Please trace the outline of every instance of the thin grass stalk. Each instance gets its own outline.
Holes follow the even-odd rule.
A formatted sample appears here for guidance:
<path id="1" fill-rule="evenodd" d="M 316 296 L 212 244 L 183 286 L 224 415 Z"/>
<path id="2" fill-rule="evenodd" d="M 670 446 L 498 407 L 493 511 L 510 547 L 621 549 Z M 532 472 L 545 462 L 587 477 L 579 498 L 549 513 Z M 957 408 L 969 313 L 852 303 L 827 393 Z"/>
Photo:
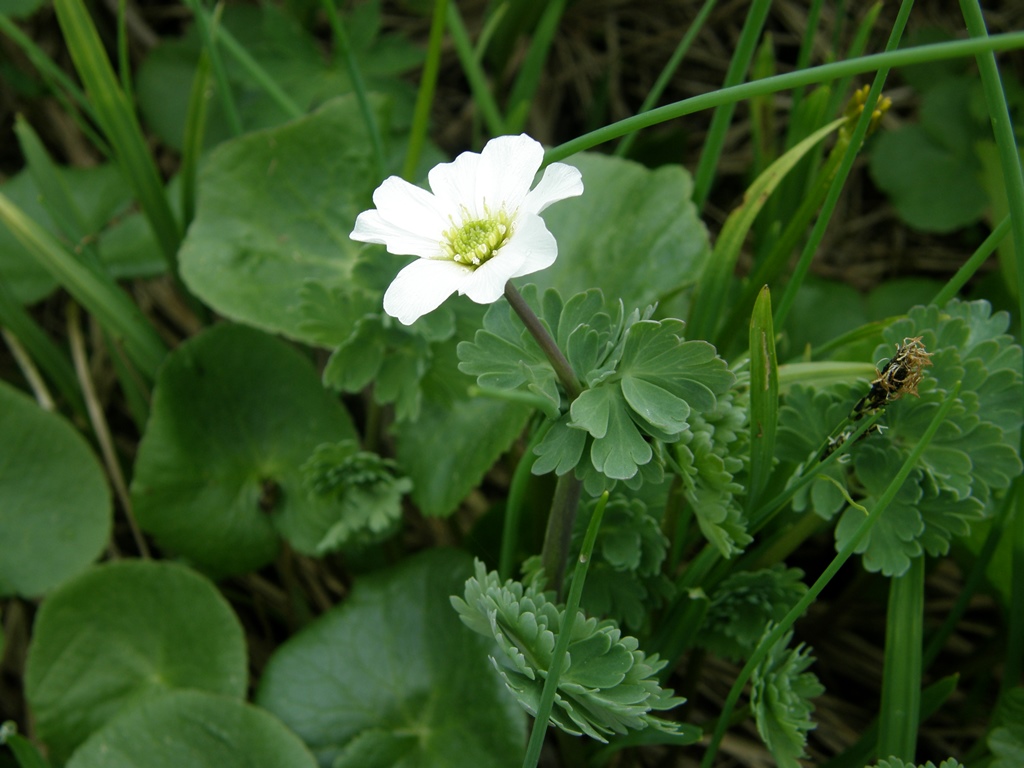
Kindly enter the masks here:
<path id="1" fill-rule="evenodd" d="M 505 507 L 498 573 L 502 579 L 512 578 L 513 566 L 518 548 L 519 536 L 523 514 L 523 500 L 532 475 L 531 470 L 536 458 L 533 450 L 545 436 L 554 422 L 546 419 L 534 432 L 527 444 L 513 474 Z"/>
<path id="2" fill-rule="evenodd" d="M 1005 94 L 1000 77 L 994 54 L 989 51 L 977 53 L 976 59 L 1003 171 L 1012 229 L 1014 236 L 1019 317 L 1024 323 L 1024 177 Z M 969 32 L 974 39 L 990 39 L 982 14 L 981 8 L 977 0 L 960 0 L 961 9 Z"/>
<path id="3" fill-rule="evenodd" d="M 386 165 L 380 128 L 370 103 L 362 73 L 354 55 L 343 20 L 337 10 L 334 0 L 321 0 L 334 36 L 336 48 L 341 54 L 371 142 L 374 156 L 377 178 L 384 178 Z"/>
<path id="4" fill-rule="evenodd" d="M 1021 616 L 1024 612 L 1024 478 L 1018 476 L 1014 481 L 1015 513 L 1010 523 L 1012 546 L 1010 604 L 1007 609 L 1009 626 L 1007 637 L 1007 648 L 1000 685 L 1000 700 L 1004 699 L 1009 692 L 1021 684 L 1023 663 L 1021 657 L 1024 652 L 1024 631 Z"/>
<path id="5" fill-rule="evenodd" d="M 808 272 L 814 255 L 823 238 L 851 170 L 872 122 L 872 114 L 880 96 L 889 72 L 889 67 L 882 67 L 877 72 L 840 166 L 834 178 L 815 224 L 780 301 L 775 318 L 776 327 L 783 327 L 801 286 Z M 893 52 L 897 49 L 913 5 L 913 0 L 903 0 L 886 47 L 887 52 Z"/>
<path id="6" fill-rule="evenodd" d="M 675 74 L 696 37 L 702 29 L 708 17 L 716 4 L 718 0 L 706 0 L 690 25 L 652 87 L 639 109 L 637 114 L 642 114 L 652 109 L 658 101 Z M 628 135 L 620 142 L 613 153 L 617 157 L 626 157 L 636 140 L 638 132 Z"/>
<path id="7" fill-rule="evenodd" d="M 4 280 L 0 280 L 0 326 L 6 329 L 26 351 L 35 365 L 39 366 L 46 377 L 58 390 L 76 415 L 84 419 L 86 415 L 85 404 L 78 389 L 74 370 L 68 357 L 61 349 L 39 326 L 13 294 Z"/>
<path id="8" fill-rule="evenodd" d="M 959 384 L 949 398 L 942 403 L 921 438 L 897 473 L 852 537 L 840 551 L 821 575 L 771 633 L 764 638 L 741 670 L 728 695 L 716 724 L 715 730 L 701 762 L 701 768 L 711 768 L 723 737 L 740 696 L 753 671 L 778 641 L 806 611 L 839 570 L 853 554 L 858 546 L 893 500 L 959 398 Z"/>
<path id="9" fill-rule="evenodd" d="M 977 55 L 986 52 L 1016 50 L 1024 47 L 1024 31 L 994 35 L 981 39 L 959 40 L 905 48 L 822 65 L 805 70 L 786 73 L 761 80 L 748 82 L 692 97 L 627 118 L 587 133 L 548 150 L 545 154 L 545 164 L 559 161 L 633 132 L 707 109 L 752 98 L 759 95 L 783 91 L 806 85 L 828 82 L 885 68 L 894 68 Z"/>
<path id="10" fill-rule="evenodd" d="M 202 43 L 202 52 L 207 60 L 216 85 L 215 89 L 231 133 L 235 138 L 243 134 L 244 130 L 218 44 L 220 37 L 220 26 L 216 19 L 220 14 L 218 10 L 213 20 L 208 16 L 200 0 L 185 0 L 193 15 Z"/>
<path id="11" fill-rule="evenodd" d="M 202 153 L 208 112 L 208 89 L 210 81 L 210 59 L 207 51 L 203 51 L 200 55 L 191 87 L 184 126 L 179 176 L 183 227 L 187 230 L 195 216 L 199 159 Z"/>
<path id="12" fill-rule="evenodd" d="M 4 195 L 0 194 L 0 219 L 39 263 L 116 338 L 122 339 L 129 354 L 146 376 L 153 380 L 156 371 L 166 354 L 166 347 L 155 330 L 137 307 L 111 278 L 79 260 L 50 234 L 15 205 Z"/>
<path id="13" fill-rule="evenodd" d="M 43 78 L 51 87 L 51 91 L 56 94 L 64 91 L 73 99 L 77 107 L 95 120 L 95 116 L 92 107 L 85 94 L 69 76 L 55 64 L 53 60 L 6 15 L 0 13 L 0 31 L 16 43 Z M 73 114 L 77 114 L 77 110 L 67 110 Z"/>
<path id="14" fill-rule="evenodd" d="M 933 298 L 930 303 L 941 307 L 954 298 L 976 272 L 987 260 L 1010 232 L 1012 224 L 1011 218 L 1008 214 L 993 230 L 967 261 L 963 264 L 940 291 Z"/>
<path id="15" fill-rule="evenodd" d="M 420 160 L 429 127 L 429 116 L 435 93 L 440 64 L 441 47 L 445 30 L 448 0 L 435 0 L 430 32 L 427 55 L 420 81 L 410 132 L 410 138 L 403 168 L 402 177 L 408 181 L 415 181 L 414 176 Z"/>
<path id="16" fill-rule="evenodd" d="M 182 231 L 168 203 L 161 178 L 132 105 L 121 88 L 96 30 L 82 0 L 54 0 L 54 9 L 77 72 L 94 107 L 96 119 L 109 142 L 119 166 L 130 184 L 156 237 L 158 244 L 172 274 L 177 276 L 177 253 L 182 237 Z"/>
<path id="17" fill-rule="evenodd" d="M 779 409 L 779 392 L 778 367 L 775 346 L 775 336 L 772 320 L 770 292 L 766 285 L 760 293 L 751 316 L 749 331 L 750 369 L 750 432 L 751 436 L 747 512 L 760 500 L 761 495 L 769 480 L 773 464 Z"/>
<path id="18" fill-rule="evenodd" d="M 925 570 L 925 556 L 922 554 L 911 561 L 908 571 L 902 575 L 891 578 L 886 625 L 886 633 L 877 752 L 879 758 L 896 757 L 908 763 L 914 764 L 920 711 Z"/>
<path id="19" fill-rule="evenodd" d="M 488 81 L 473 47 L 456 3 L 449 3 L 447 9 L 447 23 L 462 70 L 467 79 L 474 102 L 491 135 L 496 136 L 503 134 L 505 121 L 491 91 Z"/>
<path id="20" fill-rule="evenodd" d="M 121 85 L 129 101 L 134 103 L 135 99 L 131 75 L 132 71 L 127 26 L 127 0 L 118 0 L 117 29 L 117 41 L 118 63 Z"/>
<path id="21" fill-rule="evenodd" d="M 807 68 L 810 64 L 815 38 L 819 27 L 821 11 L 824 0 L 814 0 L 809 6 L 799 49 L 795 68 L 798 70 Z M 804 95 L 804 88 L 794 89 L 791 112 L 797 108 Z"/>
<path id="22" fill-rule="evenodd" d="M 565 662 L 573 628 L 579 612 L 579 605 L 591 557 L 609 496 L 606 491 L 600 498 L 588 526 L 576 565 L 572 582 L 566 603 L 563 622 L 559 628 L 551 664 L 542 691 L 537 712 L 522 768 L 536 768 L 540 755 L 558 685 L 558 681 Z"/>
<path id="23" fill-rule="evenodd" d="M 728 102 L 719 106 L 714 113 L 694 177 L 693 200 L 699 212 L 703 207 L 713 182 L 727 133 L 735 108 L 735 102 Z M 754 0 L 747 15 L 722 87 L 727 88 L 741 83 L 749 67 L 771 5 L 770 0 Z"/>
<path id="24" fill-rule="evenodd" d="M 290 97 L 259 63 L 237 40 L 224 25 L 218 25 L 214 31 L 216 35 L 215 39 L 246 73 L 290 119 L 296 119 L 305 115 L 306 111 Z"/>
<path id="25" fill-rule="evenodd" d="M 544 65 L 548 58 L 552 44 L 566 5 L 566 0 L 551 0 L 544 5 L 544 10 L 531 40 L 525 61 L 516 78 L 509 96 L 506 117 L 505 133 L 515 134 L 522 131 L 529 115 L 529 109 L 544 72 Z"/>

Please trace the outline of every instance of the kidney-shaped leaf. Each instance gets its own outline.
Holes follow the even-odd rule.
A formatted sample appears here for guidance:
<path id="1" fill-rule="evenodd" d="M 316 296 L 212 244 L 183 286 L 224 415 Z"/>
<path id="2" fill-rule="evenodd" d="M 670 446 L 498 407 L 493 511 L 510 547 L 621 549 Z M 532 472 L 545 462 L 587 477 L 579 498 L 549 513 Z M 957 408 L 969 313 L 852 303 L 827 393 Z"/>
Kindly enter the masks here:
<path id="1" fill-rule="evenodd" d="M 361 245 L 348 238 L 357 214 L 368 205 L 377 174 L 364 121 L 352 96 L 334 100 L 315 113 L 282 126 L 251 133 L 218 146 L 210 155 L 200 175 L 197 211 L 180 254 L 182 276 L 192 291 L 222 314 L 249 324 L 309 342 L 315 342 L 302 328 L 301 289 L 308 279 L 331 286 L 345 283 Z"/>
<path id="2" fill-rule="evenodd" d="M 26 668 L 26 696 L 33 713 L 38 734 L 58 763 L 63 762 L 80 743 L 119 713 L 169 690 L 183 688 L 201 689 L 241 699 L 246 690 L 246 649 L 242 627 L 226 601 L 206 578 L 182 565 L 144 561 L 126 561 L 96 568 L 61 587 L 45 600 L 37 616 Z"/>
<path id="3" fill-rule="evenodd" d="M 167 693 L 125 712 L 91 737 L 72 757 L 66 768 L 223 768 L 315 768 L 316 761 L 298 738 L 269 713 L 243 702 L 200 691 L 176 691 Z"/>
<path id="4" fill-rule="evenodd" d="M 0 381 L 0 540 L 3 553 L 0 557 L 0 595 L 39 596 L 84 569 L 97 558 L 109 536 L 111 521 L 111 497 L 101 467 L 82 437 L 60 416 L 42 410 L 30 399 Z"/>
<path id="5" fill-rule="evenodd" d="M 196 337 L 175 351 L 160 370 L 155 387 L 150 421 L 139 448 L 131 491 L 139 523 L 165 548 L 191 560 L 213 575 L 242 573 L 270 562 L 279 549 L 279 532 L 301 551 L 312 552 L 333 523 L 328 502 L 311 497 L 304 487 L 301 467 L 318 445 L 357 438 L 350 419 L 338 401 L 323 389 L 314 368 L 296 351 L 280 340 L 243 326 L 220 325 Z"/>
<path id="6" fill-rule="evenodd" d="M 310 746 L 322 766 L 403 767 L 495 768 L 521 765 L 525 740 L 524 716 L 487 662 L 488 643 L 463 626 L 449 604 L 449 595 L 461 593 L 472 566 L 467 555 L 451 550 L 430 550 L 387 572 L 371 576 L 358 583 L 345 603 L 320 618 L 278 650 L 266 669 L 256 700 L 276 714 Z"/>

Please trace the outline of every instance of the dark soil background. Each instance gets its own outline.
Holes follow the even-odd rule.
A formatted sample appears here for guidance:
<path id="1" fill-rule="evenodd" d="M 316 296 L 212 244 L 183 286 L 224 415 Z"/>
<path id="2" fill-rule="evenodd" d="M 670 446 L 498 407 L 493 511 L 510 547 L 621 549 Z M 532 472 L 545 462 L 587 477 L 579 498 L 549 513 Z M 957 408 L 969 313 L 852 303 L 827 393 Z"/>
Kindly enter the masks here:
<path id="1" fill-rule="evenodd" d="M 556 144 L 635 113 L 703 3 L 699 0 L 580 0 L 570 5 L 560 27 L 526 131 L 546 144 Z M 818 726 L 810 738 L 811 762 L 817 766 L 851 746 L 870 722 L 879 700 L 887 584 L 852 566 L 844 570 L 797 628 L 797 639 L 811 644 L 818 661 L 814 668 L 828 692 L 816 701 Z M 814 267 L 815 274 L 867 290 L 899 275 L 949 278 L 988 233 L 980 226 L 942 237 L 915 232 L 901 222 L 861 165 L 856 167 Z M 918 759 L 963 758 L 984 734 L 994 700 L 1004 639 L 999 606 L 984 594 L 977 598 L 925 683 L 959 671 L 959 690 L 922 729 Z M 33 71 L 13 42 L 0 37 L 0 181 L 19 171 L 22 163 L 12 129 L 16 113 L 25 114 L 56 156 L 69 164 L 92 165 L 100 159 L 55 99 L 8 75 Z M 750 2 L 721 0 L 662 99 L 662 104 L 720 88 Z M 468 87 L 449 41 L 446 46 L 433 116 L 433 140 L 451 154 L 472 147 L 476 128 Z M 748 107 L 740 103 L 727 138 L 717 181 L 704 212 L 713 237 L 749 182 L 753 155 Z M 650 164 L 674 162 L 695 169 L 712 114 L 703 112 L 649 130 L 638 141 L 634 154 Z M 738 670 L 710 656 L 690 657 L 679 671 L 681 678 L 698 681 L 682 716 L 695 723 L 712 723 Z M 150 0 L 130 4 L 132 53 L 137 62 L 162 38 L 179 35 L 191 18 L 186 6 L 175 2 Z M 32 605 L 8 611 L 7 651 L 0 667 L 0 720 L 10 716 L 26 726 L 19 681 Z M 806 27 L 808 2 L 775 0 L 766 27 L 773 37 L 779 73 L 792 69 Z M 828 60 L 835 37 L 844 51 L 868 4 L 826 2 L 814 50 L 814 64 Z M 161 325 L 180 339 L 196 326 L 164 280 L 133 287 L 144 306 L 161 315 Z M 958 594 L 962 576 L 953 558 L 934 565 L 929 573 L 926 628 L 939 625 Z M 770 767 L 774 763 L 751 726 L 732 730 L 723 744 L 718 766 Z M 959 38 L 966 35 L 958 3 L 929 0 L 915 5 L 906 38 L 926 28 L 940 28 Z M 426 44 L 430 18 L 410 7 L 428 5 L 422 2 L 384 2 L 384 27 Z M 72 69 L 52 10 L 43 9 L 20 26 L 70 73 Z M 894 101 L 882 129 L 914 119 L 918 96 L 893 72 L 886 93 Z M 991 33 L 1024 30 L 1024 4 L 1018 0 L 986 3 L 986 17 Z M 653 749 L 617 760 L 613 765 L 696 766 L 700 753 Z M 345 592 L 345 585 L 322 564 L 299 564 L 328 604 Z M 830 535 L 826 535 L 789 563 L 816 575 L 835 553 Z M 64 297 L 57 296 L 34 309 L 45 326 L 62 336 Z M 509 46 L 506 71 L 494 73 L 498 88 L 510 84 L 529 42 L 520 38 Z M 891 2 L 884 6 L 868 51 L 882 50 L 899 6 Z M 94 17 L 109 41 L 114 39 L 116 0 L 93 3 Z M 479 30 L 488 4 L 475 0 L 458 3 L 472 35 Z M 417 521 L 412 533 L 426 545 L 452 536 L 432 521 Z M 119 443 L 129 456 L 137 439 L 115 401 L 109 402 L 112 423 L 127 425 Z M 21 383 L 21 376 L 7 347 L 0 347 L 0 378 Z M 1024 82 L 1024 55 L 1002 55 L 1000 65 Z M 775 95 L 777 126 L 784 132 L 791 97 L 785 93 Z M 153 143 L 164 170 L 171 175 L 177 157 Z M 247 581 L 230 587 L 273 594 L 276 587 Z M 263 638 L 252 638 L 257 657 L 272 650 Z M 326 23 L 318 23 L 318 33 L 329 39 Z"/>

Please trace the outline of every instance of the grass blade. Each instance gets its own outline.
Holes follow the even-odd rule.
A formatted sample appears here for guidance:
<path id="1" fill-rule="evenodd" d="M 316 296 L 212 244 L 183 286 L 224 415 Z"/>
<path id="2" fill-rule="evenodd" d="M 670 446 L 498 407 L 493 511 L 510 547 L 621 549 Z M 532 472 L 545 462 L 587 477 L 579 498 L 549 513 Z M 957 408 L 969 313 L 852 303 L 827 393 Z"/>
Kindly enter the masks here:
<path id="1" fill-rule="evenodd" d="M 97 318 L 107 331 L 123 342 L 128 353 L 146 376 L 152 379 L 166 352 L 166 347 L 140 310 L 111 279 L 90 265 L 82 262 L 5 196 L 0 193 L 0 219 L 12 233 L 75 299 Z"/>
<path id="2" fill-rule="evenodd" d="M 779 381 L 769 288 L 765 286 L 758 296 L 751 319 L 749 335 L 750 363 L 750 412 L 751 456 L 747 502 L 748 511 L 754 508 L 767 484 L 772 470 L 779 409 Z"/>
<path id="3" fill-rule="evenodd" d="M 640 107 L 638 114 L 642 114 L 652 109 L 659 99 L 671 80 L 696 37 L 702 29 L 708 17 L 716 4 L 717 0 L 706 0 L 682 38 Z M 639 132 L 627 135 L 617 147 L 613 155 L 620 157 L 627 156 Z"/>
<path id="4" fill-rule="evenodd" d="M 699 210 L 702 209 L 713 181 L 726 136 L 735 108 L 735 103 L 726 103 L 717 108 L 713 116 L 694 177 L 693 200 Z M 754 0 L 747 14 L 737 45 L 723 84 L 725 88 L 741 83 L 748 69 L 771 5 L 770 0 Z"/>
<path id="5" fill-rule="evenodd" d="M 812 84 L 824 83 L 886 68 L 893 68 L 976 55 L 987 52 L 1016 50 L 1024 47 L 1024 31 L 989 36 L 982 39 L 959 40 L 911 47 L 835 62 L 724 88 L 678 101 L 616 122 L 582 135 L 547 151 L 545 155 L 545 163 L 550 164 L 639 130 L 707 109 L 752 98 L 761 94 L 778 92 Z"/>
<path id="6" fill-rule="evenodd" d="M 881 702 L 879 717 L 880 728 L 876 753 L 879 758 L 896 757 L 913 764 L 915 755 L 920 708 L 923 629 L 925 559 L 923 555 L 913 559 L 906 574 L 891 578 L 887 619 Z"/>
<path id="7" fill-rule="evenodd" d="M 430 32 L 427 55 L 420 81 L 410 132 L 410 137 L 402 175 L 408 181 L 415 181 L 413 177 L 419 164 L 429 126 L 429 116 L 436 88 L 440 65 L 441 46 L 445 31 L 448 2 L 444 0 L 435 0 Z"/>
<path id="8" fill-rule="evenodd" d="M 750 186 L 745 193 L 743 203 L 730 214 L 716 242 L 711 256 L 695 290 L 688 326 L 688 335 L 692 338 L 714 340 L 722 319 L 721 312 L 740 251 L 749 230 L 768 198 L 798 161 L 817 143 L 845 123 L 845 119 L 838 119 L 820 129 L 783 155 L 764 171 Z"/>
<path id="9" fill-rule="evenodd" d="M 131 103 L 121 88 L 95 28 L 82 0 L 54 0 L 54 6 L 67 46 L 94 110 L 96 119 L 107 139 L 117 162 L 133 190 L 150 225 L 172 274 L 177 275 L 177 253 L 182 237 L 182 231 L 169 206 L 160 176 Z"/>
<path id="10" fill-rule="evenodd" d="M 525 61 L 517 76 L 509 97 L 506 121 L 505 132 L 514 134 L 522 131 L 528 117 L 531 103 L 543 74 L 544 66 L 549 54 L 554 37 L 566 6 L 566 0 L 554 0 L 545 4 L 543 13 L 534 33 Z"/>
<path id="11" fill-rule="evenodd" d="M 537 713 L 523 764 L 524 768 L 536 768 L 538 762 L 557 688 L 558 682 L 565 660 L 578 612 L 584 584 L 596 539 L 609 496 L 606 491 L 599 500 L 588 526 L 576 565 L 565 608 L 564 620 L 559 630 L 551 663 L 538 706 Z"/>
<path id="12" fill-rule="evenodd" d="M 753 671 L 774 645 L 804 613 L 839 570 L 853 554 L 857 547 L 895 497 L 959 398 L 959 385 L 950 398 L 941 404 L 929 425 L 901 468 L 857 530 L 820 576 L 772 632 L 767 635 L 747 661 L 730 690 L 719 717 L 710 743 L 701 762 L 701 768 L 711 768 L 735 707 L 743 690 Z"/>
<path id="13" fill-rule="evenodd" d="M 467 31 L 455 3 L 450 3 L 447 7 L 447 22 L 460 63 L 462 70 L 468 81 L 474 102 L 491 135 L 498 136 L 503 134 L 505 121 L 491 91 L 485 74 L 475 53 Z"/>

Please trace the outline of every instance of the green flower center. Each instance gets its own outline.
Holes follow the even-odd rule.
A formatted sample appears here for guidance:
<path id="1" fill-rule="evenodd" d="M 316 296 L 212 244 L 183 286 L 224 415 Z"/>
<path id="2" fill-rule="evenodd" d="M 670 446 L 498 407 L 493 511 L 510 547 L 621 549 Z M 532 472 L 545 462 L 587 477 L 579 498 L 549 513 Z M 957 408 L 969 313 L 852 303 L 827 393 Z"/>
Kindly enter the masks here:
<path id="1" fill-rule="evenodd" d="M 452 220 L 453 226 L 444 232 L 441 247 L 446 257 L 458 263 L 476 267 L 481 265 L 493 257 L 509 238 L 512 230 L 510 217 L 503 209 L 493 214 L 485 208 L 485 217 L 478 219 L 466 219 L 457 225 Z"/>

